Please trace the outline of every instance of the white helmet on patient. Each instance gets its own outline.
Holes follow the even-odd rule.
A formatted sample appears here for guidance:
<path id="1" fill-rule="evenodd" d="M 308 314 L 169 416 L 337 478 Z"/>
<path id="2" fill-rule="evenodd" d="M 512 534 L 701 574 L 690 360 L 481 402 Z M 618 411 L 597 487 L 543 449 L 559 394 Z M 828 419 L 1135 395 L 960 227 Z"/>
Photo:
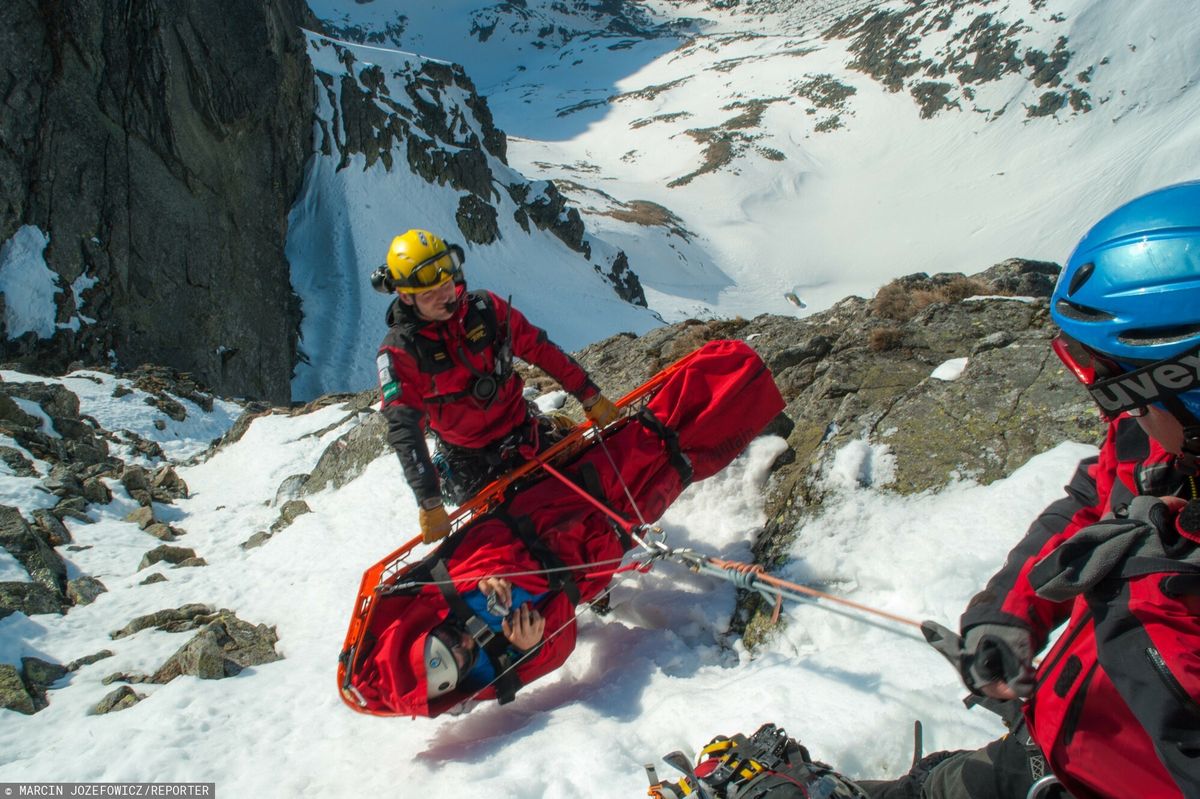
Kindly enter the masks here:
<path id="1" fill-rule="evenodd" d="M 431 632 L 426 639 L 424 650 L 424 659 L 427 679 L 428 699 L 438 698 L 454 689 L 459 680 L 459 668 L 452 651 L 438 636 Z"/>

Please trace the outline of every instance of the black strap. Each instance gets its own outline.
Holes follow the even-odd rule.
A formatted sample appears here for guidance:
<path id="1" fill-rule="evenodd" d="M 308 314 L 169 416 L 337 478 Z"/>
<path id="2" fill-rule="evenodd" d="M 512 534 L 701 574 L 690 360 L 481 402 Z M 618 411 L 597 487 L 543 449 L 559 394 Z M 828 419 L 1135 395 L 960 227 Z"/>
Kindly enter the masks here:
<path id="1" fill-rule="evenodd" d="M 680 447 L 677 432 L 667 426 L 653 414 L 653 412 L 647 407 L 642 409 L 636 417 L 641 424 L 661 438 L 667 448 L 669 461 L 679 474 L 684 488 L 692 482 L 694 472 L 692 465 Z"/>
<path id="2" fill-rule="evenodd" d="M 442 595 L 456 620 L 463 624 L 480 649 L 486 653 L 491 661 L 497 675 L 493 683 L 499 704 L 506 704 L 513 700 L 522 683 L 515 669 L 510 668 L 514 660 L 506 638 L 492 630 L 469 606 L 455 587 L 444 560 L 438 560 L 430 569 Z"/>
<path id="3" fill-rule="evenodd" d="M 594 463 L 589 461 L 582 464 L 578 470 L 582 488 L 596 500 L 608 505 L 609 500 L 604 492 L 597 467 Z M 616 534 L 624 550 L 632 549 L 634 542 L 628 531 L 609 518 L 610 525 Z"/>
<path id="4" fill-rule="evenodd" d="M 550 591 L 563 591 L 573 606 L 579 604 L 581 595 L 572 573 L 566 568 L 565 564 L 546 544 L 536 533 L 528 516 L 513 517 L 505 512 L 496 512 L 495 517 L 506 524 L 529 552 L 547 573 Z"/>
<path id="5" fill-rule="evenodd" d="M 491 331 L 492 337 L 494 366 L 491 372 L 481 372 L 474 368 L 469 359 L 460 346 L 457 354 L 461 364 L 471 372 L 475 379 L 472 388 L 446 394 L 425 398 L 424 402 L 428 405 L 440 405 L 453 403 L 466 398 L 472 398 L 482 401 L 476 394 L 475 386 L 481 379 L 491 379 L 495 381 L 496 390 L 486 402 L 489 406 L 503 384 L 513 375 L 513 357 L 511 343 L 511 305 L 504 330 L 500 328 L 495 307 L 486 293 L 480 292 L 470 292 L 468 299 L 480 313 L 486 327 Z M 414 355 L 420 360 L 420 356 L 415 353 L 415 346 L 409 338 L 409 346 L 413 348 Z M 449 355 L 450 348 L 443 339 L 443 345 Z"/>

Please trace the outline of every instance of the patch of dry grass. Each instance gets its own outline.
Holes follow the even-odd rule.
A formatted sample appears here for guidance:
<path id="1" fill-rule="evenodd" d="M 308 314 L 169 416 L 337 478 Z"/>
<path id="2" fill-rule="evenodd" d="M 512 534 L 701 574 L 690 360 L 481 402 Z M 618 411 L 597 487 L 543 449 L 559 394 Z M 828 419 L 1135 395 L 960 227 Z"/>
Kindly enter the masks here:
<path id="1" fill-rule="evenodd" d="M 998 293 L 992 286 L 980 280 L 961 275 L 957 275 L 942 283 L 929 282 L 915 288 L 909 280 L 902 278 L 881 287 L 872 302 L 871 311 L 875 316 L 902 322 L 910 320 L 926 307 L 935 303 L 955 303 L 972 296 Z"/>

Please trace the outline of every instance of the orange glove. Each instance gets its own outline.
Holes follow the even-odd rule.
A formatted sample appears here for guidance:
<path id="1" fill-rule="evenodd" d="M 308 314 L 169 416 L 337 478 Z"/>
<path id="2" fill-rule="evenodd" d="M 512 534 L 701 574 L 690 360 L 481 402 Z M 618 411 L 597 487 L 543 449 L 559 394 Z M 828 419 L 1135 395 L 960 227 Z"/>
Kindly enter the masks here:
<path id="1" fill-rule="evenodd" d="M 423 543 L 433 543 L 447 536 L 450 532 L 450 521 L 443 504 L 439 504 L 430 509 L 421 507 L 419 511 L 419 522 Z"/>
<path id="2" fill-rule="evenodd" d="M 616 420 L 620 413 L 618 408 L 607 398 L 602 393 L 598 393 L 583 404 L 585 414 L 589 420 L 598 427 L 604 427 Z"/>

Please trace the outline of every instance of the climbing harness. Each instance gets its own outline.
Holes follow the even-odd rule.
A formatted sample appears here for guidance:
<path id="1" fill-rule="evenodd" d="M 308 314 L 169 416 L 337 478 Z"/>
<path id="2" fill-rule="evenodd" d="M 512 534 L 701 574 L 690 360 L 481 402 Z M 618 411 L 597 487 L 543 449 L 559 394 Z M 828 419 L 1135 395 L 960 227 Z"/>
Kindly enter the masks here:
<path id="1" fill-rule="evenodd" d="M 751 735 L 718 736 L 702 749 L 695 767 L 681 751 L 672 752 L 662 758 L 664 762 L 683 773 L 683 778 L 673 782 L 659 779 L 652 763 L 645 766 L 650 785 L 647 795 L 655 799 L 682 799 L 693 796 L 703 799 L 760 799 L 777 796 L 792 799 L 866 799 L 866 793 L 827 765 L 812 759 L 807 749 L 776 725 L 767 723 Z"/>

